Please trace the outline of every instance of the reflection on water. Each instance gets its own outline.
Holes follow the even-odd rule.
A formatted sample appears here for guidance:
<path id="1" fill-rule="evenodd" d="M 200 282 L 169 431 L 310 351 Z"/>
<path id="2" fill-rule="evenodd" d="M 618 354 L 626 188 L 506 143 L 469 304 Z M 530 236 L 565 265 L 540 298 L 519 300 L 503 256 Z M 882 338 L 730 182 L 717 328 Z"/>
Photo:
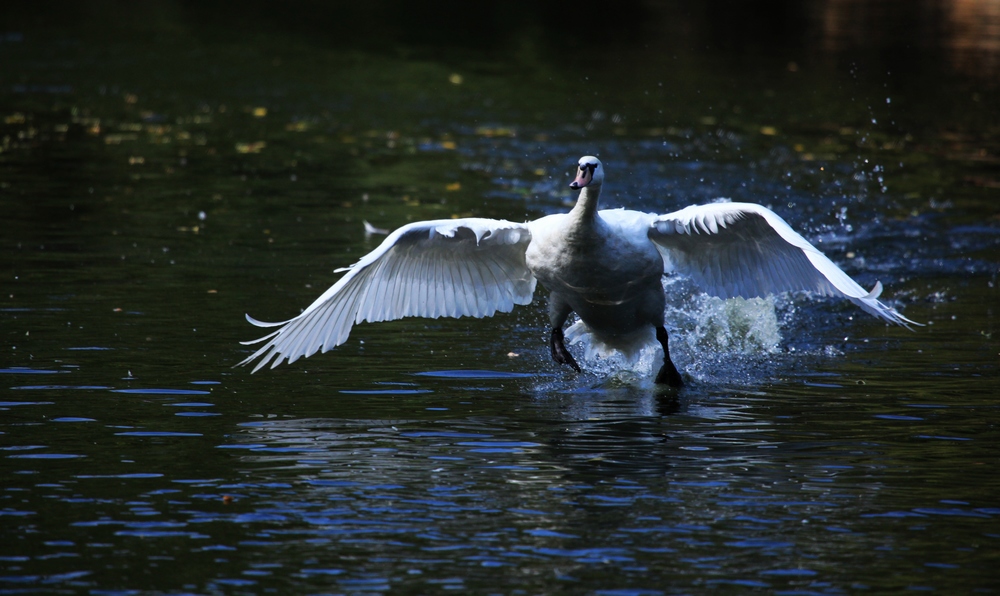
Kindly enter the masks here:
<path id="1" fill-rule="evenodd" d="M 990 585 L 978 567 L 965 561 L 1000 538 L 995 529 L 1000 510 L 987 494 L 953 485 L 955 459 L 989 453 L 988 435 L 966 436 L 966 456 L 955 450 L 956 439 L 923 435 L 930 429 L 964 423 L 965 415 L 942 415 L 955 407 L 914 404 L 913 415 L 886 415 L 857 402 L 838 404 L 845 390 L 718 392 L 679 397 L 679 407 L 668 416 L 636 413 L 649 394 L 627 388 L 529 396 L 514 391 L 502 401 L 518 411 L 469 416 L 428 417 L 409 404 L 396 418 L 246 416 L 222 406 L 229 421 L 220 428 L 203 419 L 188 419 L 173 433 L 124 433 L 99 422 L 90 437 L 126 437 L 121 463 L 82 463 L 70 469 L 51 461 L 17 459 L 22 451 L 52 447 L 24 445 L 5 456 L 14 474 L 8 476 L 1 519 L 10 535 L 41 532 L 37 545 L 25 551 L 16 541 L 4 546 L 4 586 L 33 585 L 86 590 L 127 580 L 131 589 L 268 590 L 338 589 L 347 591 L 434 590 L 444 585 L 471 591 L 576 589 L 581 584 L 636 590 L 669 587 L 691 592 L 722 585 L 821 591 L 827 585 L 886 589 Z M 921 466 L 925 481 L 944 489 L 937 498 L 900 480 Z M 350 400 L 337 405 L 355 411 L 389 409 L 398 399 L 378 394 L 360 408 Z M 158 471 L 180 453 L 199 454 L 184 473 Z M 165 402 L 160 409 L 219 409 L 222 399 L 209 402 Z M 18 504 L 60 502 L 43 524 L 38 511 Z M 158 441 L 163 457 L 137 448 L 140 441 Z M 903 560 L 916 564 L 919 575 L 894 573 Z M 48 406 L 38 402 L 17 406 L 32 413 Z"/>
<path id="2" fill-rule="evenodd" d="M 819 22 L 823 50 L 834 53 L 859 48 L 877 48 L 903 51 L 944 49 L 947 63 L 954 72 L 965 76 L 995 81 L 1000 71 L 1000 4 L 987 0 L 933 0 L 921 2 L 892 1 L 873 3 L 862 0 L 825 0 L 815 3 L 814 13 Z"/>
<path id="3" fill-rule="evenodd" d="M 44 15 L 30 3 L 7 6 L 0 57 L 0 496 L 0 592 L 369 593 L 625 593 L 985 591 L 998 584 L 992 563 L 1000 535 L 995 384 L 1000 224 L 997 218 L 996 8 L 993 2 L 628 3 L 612 7 L 456 4 L 446 18 L 411 3 L 351 4 L 162 1 L 142 4 L 62 3 Z M 768 204 L 868 288 L 880 279 L 892 304 L 928 326 L 916 332 L 886 327 L 848 304 L 802 295 L 724 302 L 707 298 L 685 280 L 666 280 L 672 348 L 690 384 L 678 393 L 653 387 L 654 349 L 635 364 L 593 359 L 580 376 L 550 362 L 542 302 L 487 320 L 410 320 L 356 327 L 349 342 L 329 353 L 255 376 L 229 367 L 246 356 L 244 311 L 276 320 L 292 316 L 380 239 L 365 237 L 363 219 L 388 229 L 412 220 L 474 215 L 521 220 L 566 209 L 568 171 L 582 154 L 599 154 L 608 168 L 607 205 L 661 212 L 721 197 Z M 585 39 L 567 22 L 586 14 L 601 14 L 602 34 Z"/>
<path id="4" fill-rule="evenodd" d="M 994 2 L 971 0 L 962 0 L 946 3 L 943 8 L 946 18 L 946 27 L 949 33 L 947 46 L 950 50 L 950 57 L 953 68 L 958 72 L 972 76 L 995 78 L 1000 71 L 1000 5 Z"/>

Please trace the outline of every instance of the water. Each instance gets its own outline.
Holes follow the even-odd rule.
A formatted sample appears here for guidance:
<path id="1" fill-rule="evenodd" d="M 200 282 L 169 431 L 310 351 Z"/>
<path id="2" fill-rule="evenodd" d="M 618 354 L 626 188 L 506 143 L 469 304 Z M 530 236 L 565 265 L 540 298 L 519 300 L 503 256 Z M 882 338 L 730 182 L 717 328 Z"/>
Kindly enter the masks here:
<path id="1" fill-rule="evenodd" d="M 235 15 L 222 3 L 196 8 L 166 2 L 119 13 L 99 4 L 62 5 L 43 19 L 13 8 L 0 45 L 0 276 L 0 591 L 15 593 L 670 593 L 991 592 L 1000 583 L 995 562 L 1000 540 L 997 319 L 1000 224 L 998 214 L 996 79 L 964 38 L 934 37 L 906 51 L 907 31 L 896 30 L 857 48 L 837 24 L 880 32 L 880 12 L 819 18 L 825 3 L 810 3 L 781 31 L 669 8 L 631 7 L 607 18 L 608 39 L 586 49 L 545 10 L 464 35 L 482 15 L 455 9 L 450 21 L 402 34 L 413 13 L 351 12 L 364 36 L 319 10 L 277 16 L 251 2 Z M 666 280 L 672 354 L 690 384 L 677 395 L 654 388 L 655 352 L 633 364 L 591 359 L 580 376 L 548 360 L 544 301 L 486 320 L 409 320 L 356 327 L 349 342 L 330 353 L 253 375 L 232 367 L 250 352 L 237 342 L 257 336 L 241 315 L 276 321 L 296 314 L 381 238 L 364 236 L 363 219 L 388 229 L 412 220 L 471 215 L 521 220 L 567 209 L 570 168 L 584 154 L 598 154 L 607 166 L 606 205 L 664 212 L 722 196 L 769 205 L 866 286 L 885 283 L 887 299 L 925 327 L 913 331 L 885 326 L 846 303 L 795 295 L 722 303 L 682 279 Z M 941 2 L 946 19 L 961 20 L 964 5 Z M 820 28 L 815 40 L 789 37 L 800 25 Z"/>

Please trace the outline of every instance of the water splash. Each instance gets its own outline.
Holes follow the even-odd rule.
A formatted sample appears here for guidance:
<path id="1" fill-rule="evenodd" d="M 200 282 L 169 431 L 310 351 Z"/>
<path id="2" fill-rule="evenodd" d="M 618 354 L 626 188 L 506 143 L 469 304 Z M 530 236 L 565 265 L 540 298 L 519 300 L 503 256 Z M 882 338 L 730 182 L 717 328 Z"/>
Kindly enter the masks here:
<path id="1" fill-rule="evenodd" d="M 694 298 L 694 308 L 675 309 L 672 317 L 686 329 L 682 340 L 693 355 L 722 352 L 737 354 L 754 354 L 775 352 L 781 340 L 780 326 L 773 297 L 747 299 L 737 298 L 726 300 L 702 294 Z"/>
<path id="2" fill-rule="evenodd" d="M 772 356 L 778 353 L 782 336 L 780 330 L 781 326 L 774 297 L 746 299 L 739 298 L 724 300 L 703 294 L 696 294 L 678 306 L 668 307 L 668 321 L 680 332 L 673 335 L 672 354 L 674 360 L 681 370 L 695 380 L 713 383 L 724 382 L 752 382 L 764 374 Z"/>
<path id="3" fill-rule="evenodd" d="M 725 300 L 702 293 L 688 280 L 670 278 L 664 284 L 669 300 L 665 313 L 666 326 L 670 335 L 671 358 L 682 373 L 698 381 L 714 382 L 749 381 L 758 377 L 772 357 L 780 352 L 782 322 L 778 314 L 778 300 L 774 297 L 746 299 L 738 298 Z M 566 339 L 583 348 L 587 371 L 602 377 L 612 377 L 628 384 L 655 375 L 662 363 L 662 352 L 651 331 L 644 345 L 631 354 L 605 351 L 595 344 L 589 334 L 580 330 L 578 322 L 567 331 Z"/>

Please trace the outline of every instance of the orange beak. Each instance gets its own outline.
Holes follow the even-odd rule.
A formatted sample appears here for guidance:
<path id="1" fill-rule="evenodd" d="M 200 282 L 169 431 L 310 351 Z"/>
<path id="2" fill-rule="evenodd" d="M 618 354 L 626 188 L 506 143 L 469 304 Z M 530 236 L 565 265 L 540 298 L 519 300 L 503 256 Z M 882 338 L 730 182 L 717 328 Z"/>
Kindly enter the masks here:
<path id="1" fill-rule="evenodd" d="M 585 187 L 592 181 L 593 175 L 593 169 L 585 167 L 579 167 L 576 179 L 568 185 L 573 189 L 577 189 Z"/>

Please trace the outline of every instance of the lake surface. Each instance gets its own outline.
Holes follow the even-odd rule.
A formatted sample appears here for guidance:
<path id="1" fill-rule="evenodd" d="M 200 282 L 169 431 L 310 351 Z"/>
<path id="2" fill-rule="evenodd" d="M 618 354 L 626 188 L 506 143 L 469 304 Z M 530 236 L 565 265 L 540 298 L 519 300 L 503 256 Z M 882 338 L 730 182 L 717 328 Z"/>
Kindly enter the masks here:
<path id="1" fill-rule="evenodd" d="M 7 8 L 0 44 L 0 593 L 581 593 L 606 594 L 996 592 L 1000 583 L 1000 289 L 1000 60 L 995 50 L 1000 16 L 990 3 L 866 3 L 817 1 L 754 9 L 712 2 L 699 9 L 626 2 L 604 16 L 600 4 L 451 6 L 434 15 L 394 2 L 366 5 L 152 2 L 129 8 L 93 2 Z M 242 316 L 284 321 L 306 306 L 382 237 L 365 235 L 363 220 L 385 229 L 420 220 L 474 215 L 519 221 L 566 210 L 575 198 L 567 187 L 579 155 L 598 154 L 608 171 L 603 204 L 663 213 L 721 197 L 768 205 L 866 287 L 883 282 L 886 300 L 924 328 L 889 327 L 845 302 L 797 294 L 723 303 L 683 279 L 666 278 L 671 352 L 689 385 L 675 394 L 654 388 L 655 351 L 634 364 L 587 360 L 580 375 L 549 360 L 544 299 L 488 320 L 408 320 L 355 327 L 349 342 L 331 352 L 253 375 L 238 363 L 258 333 Z"/>

